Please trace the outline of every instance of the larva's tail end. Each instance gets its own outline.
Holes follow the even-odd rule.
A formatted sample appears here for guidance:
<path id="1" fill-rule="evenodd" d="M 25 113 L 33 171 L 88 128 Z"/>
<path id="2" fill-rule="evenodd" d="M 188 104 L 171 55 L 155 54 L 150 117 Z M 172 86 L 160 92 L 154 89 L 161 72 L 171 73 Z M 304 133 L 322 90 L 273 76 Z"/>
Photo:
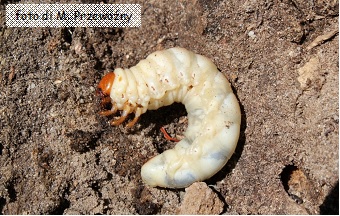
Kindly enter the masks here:
<path id="1" fill-rule="evenodd" d="M 141 169 L 141 175 L 143 182 L 152 187 L 156 187 L 157 185 L 157 184 L 154 180 L 152 176 L 153 176 L 150 172 L 148 166 L 143 165 Z"/>
<path id="2" fill-rule="evenodd" d="M 159 155 L 151 159 L 146 163 L 142 166 L 141 171 L 141 175 L 143 182 L 152 187 L 162 187 L 166 188 L 168 187 L 165 176 L 166 176 L 165 170 L 162 164 L 163 163 L 159 163 L 161 158 Z"/>

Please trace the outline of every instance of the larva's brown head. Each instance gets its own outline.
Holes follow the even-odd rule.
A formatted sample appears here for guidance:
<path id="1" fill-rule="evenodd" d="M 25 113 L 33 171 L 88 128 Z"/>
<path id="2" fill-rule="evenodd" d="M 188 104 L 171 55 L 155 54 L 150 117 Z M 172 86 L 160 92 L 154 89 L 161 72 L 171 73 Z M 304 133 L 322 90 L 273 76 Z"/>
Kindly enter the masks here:
<path id="1" fill-rule="evenodd" d="M 111 91 L 112 86 L 115 78 L 115 76 L 114 72 L 109 72 L 111 73 L 106 74 L 101 80 L 98 85 L 99 93 L 103 96 L 109 96 Z"/>

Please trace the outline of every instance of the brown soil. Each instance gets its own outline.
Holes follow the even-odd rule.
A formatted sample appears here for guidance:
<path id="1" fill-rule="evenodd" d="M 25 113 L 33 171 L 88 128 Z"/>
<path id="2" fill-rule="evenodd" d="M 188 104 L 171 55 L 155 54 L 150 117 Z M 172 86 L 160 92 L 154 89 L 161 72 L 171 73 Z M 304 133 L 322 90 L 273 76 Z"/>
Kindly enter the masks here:
<path id="1" fill-rule="evenodd" d="M 242 124 L 241 135 L 236 152 L 224 169 L 206 182 L 225 204 L 223 214 L 339 214 L 338 190 L 339 172 L 339 130 L 338 27 L 338 1 L 311 1 L 293 0 L 271 1 L 264 0 L 254 1 L 218 1 L 193 0 L 180 2 L 164 1 L 142 2 L 142 28 L 9 28 L 5 26 L 5 4 L 12 1 L 1 1 L 0 70 L 0 214 L 176 214 L 182 203 L 185 190 L 171 190 L 149 187 L 141 181 L 140 168 L 150 158 L 174 144 L 165 140 L 159 128 L 165 125 L 171 136 L 181 135 L 185 129 L 185 108 L 179 104 L 146 113 L 131 131 L 122 126 L 108 127 L 107 118 L 98 116 L 99 106 L 95 91 L 100 78 L 108 71 L 118 67 L 130 67 L 154 51 L 179 46 L 209 57 L 229 79 L 242 107 Z"/>

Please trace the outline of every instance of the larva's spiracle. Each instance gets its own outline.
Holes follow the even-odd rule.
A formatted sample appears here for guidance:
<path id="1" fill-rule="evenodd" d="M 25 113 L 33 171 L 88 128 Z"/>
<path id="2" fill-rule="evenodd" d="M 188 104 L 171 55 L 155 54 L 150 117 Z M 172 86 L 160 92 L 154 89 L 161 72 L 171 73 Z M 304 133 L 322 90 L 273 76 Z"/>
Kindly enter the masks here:
<path id="1" fill-rule="evenodd" d="M 185 133 L 185 137 L 172 149 L 168 150 L 153 158 L 143 165 L 141 172 L 142 179 L 149 185 L 171 188 L 185 188 L 194 182 L 208 179 L 220 170 L 227 162 L 235 150 L 239 137 L 241 117 L 238 101 L 232 91 L 231 86 L 223 74 L 219 72 L 213 62 L 207 58 L 182 48 L 173 48 L 166 50 L 154 52 L 135 66 L 128 69 L 119 68 L 103 77 L 98 86 L 102 99 L 102 105 L 112 104 L 112 108 L 101 112 L 101 114 L 106 116 L 114 114 L 118 110 L 123 110 L 121 118 L 111 121 L 112 125 L 120 125 L 131 112 L 135 113 L 135 117 L 127 126 L 132 127 L 140 116 L 148 110 L 153 110 L 179 101 L 184 104 L 188 114 L 188 127 Z"/>

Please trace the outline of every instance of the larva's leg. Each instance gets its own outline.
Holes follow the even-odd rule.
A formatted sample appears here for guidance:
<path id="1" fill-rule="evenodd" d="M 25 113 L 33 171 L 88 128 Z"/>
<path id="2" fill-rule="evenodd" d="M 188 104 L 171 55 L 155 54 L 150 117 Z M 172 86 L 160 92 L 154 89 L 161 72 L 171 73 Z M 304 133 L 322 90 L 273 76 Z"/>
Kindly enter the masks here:
<path id="1" fill-rule="evenodd" d="M 117 111 L 117 107 L 114 105 L 113 104 L 111 110 L 100 111 L 102 112 L 98 113 L 103 116 L 109 116 L 115 114 Z"/>
<path id="2" fill-rule="evenodd" d="M 117 126 L 121 124 L 123 122 L 124 122 L 127 116 L 121 116 L 120 118 L 116 120 L 113 120 L 109 123 L 113 126 Z"/>
<path id="3" fill-rule="evenodd" d="M 125 120 L 129 113 L 130 115 L 131 111 L 131 108 L 129 104 L 127 103 L 126 102 L 123 109 L 123 113 L 122 115 L 119 119 L 115 120 L 112 120 L 110 124 L 113 126 L 117 126 L 121 124 L 121 123 L 125 121 Z"/>
<path id="4" fill-rule="evenodd" d="M 105 106 L 107 104 L 111 103 L 111 98 L 109 97 L 103 97 L 101 101 L 101 106 Z"/>
<path id="5" fill-rule="evenodd" d="M 117 111 L 117 107 L 113 107 L 113 109 L 102 111 L 98 114 L 104 116 L 109 116 L 115 114 Z"/>
<path id="6" fill-rule="evenodd" d="M 127 124 L 128 129 L 129 128 L 133 127 L 138 120 L 141 114 L 142 109 L 141 108 L 137 108 L 136 110 L 134 119 Z"/>
<path id="7" fill-rule="evenodd" d="M 160 129 L 162 133 L 163 133 L 165 138 L 170 141 L 177 142 L 181 141 L 175 138 L 173 138 L 168 134 L 164 128 L 165 127 L 161 127 Z"/>

